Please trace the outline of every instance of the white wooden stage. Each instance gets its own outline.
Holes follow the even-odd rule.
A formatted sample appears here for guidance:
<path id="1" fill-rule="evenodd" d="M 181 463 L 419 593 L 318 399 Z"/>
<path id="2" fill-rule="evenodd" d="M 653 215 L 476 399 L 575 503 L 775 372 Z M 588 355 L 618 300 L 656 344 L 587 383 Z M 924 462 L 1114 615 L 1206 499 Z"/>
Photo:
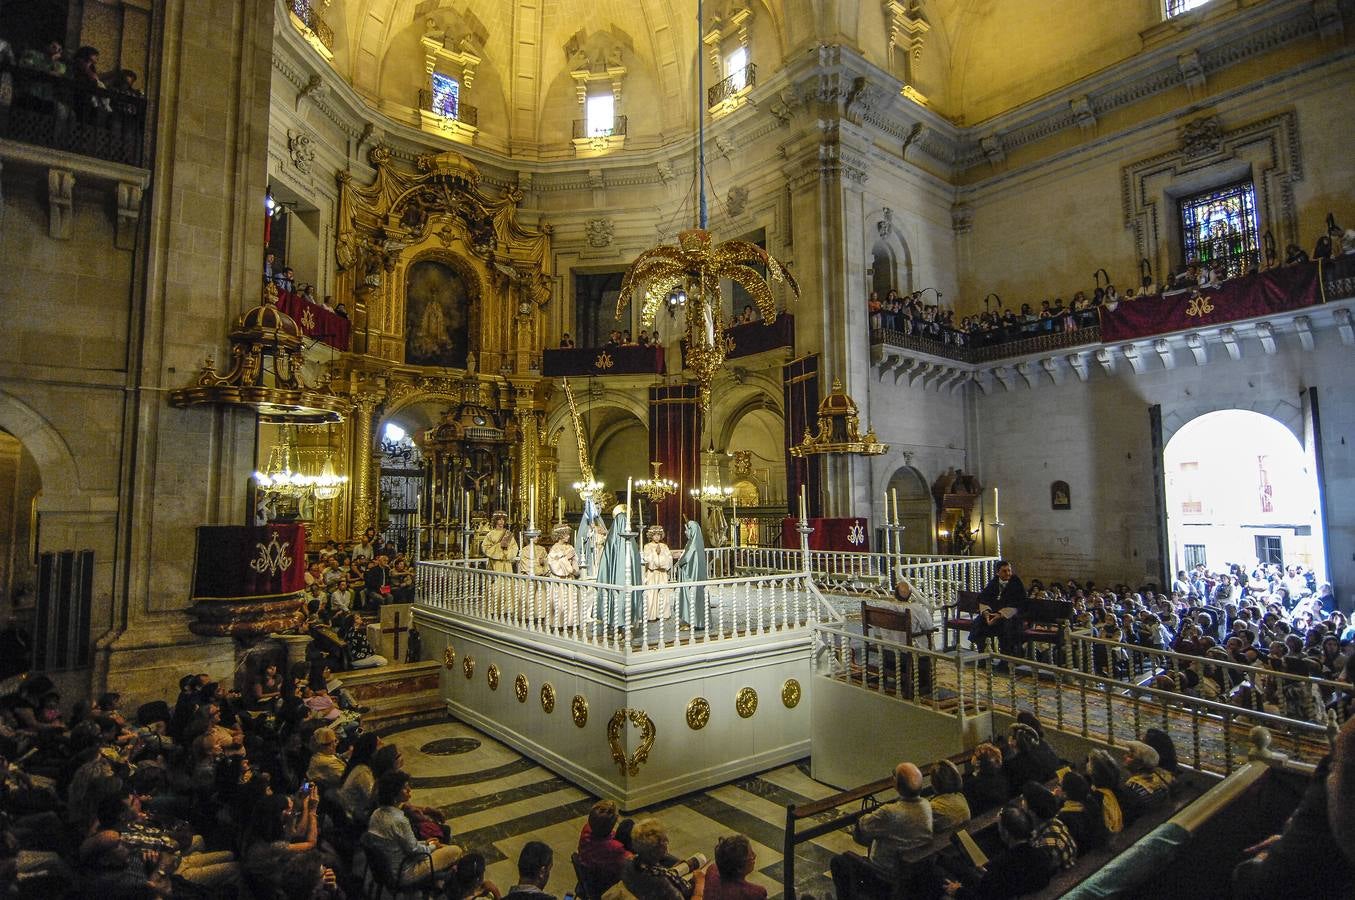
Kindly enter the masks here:
<path id="1" fill-rule="evenodd" d="M 654 622 L 632 621 L 631 611 L 666 590 L 677 610 L 677 585 L 608 589 L 584 582 L 492 572 L 480 560 L 419 563 L 415 617 L 427 658 L 443 660 L 441 690 L 450 712 L 595 794 L 634 809 L 809 756 L 813 626 L 845 622 L 864 598 L 886 594 L 890 571 L 902 565 L 938 604 L 987 577 L 991 560 L 886 557 L 882 554 L 833 554 L 797 551 L 722 548 L 708 551 L 712 579 L 701 583 L 708 601 L 706 629 L 695 629 L 671 616 Z M 594 618 L 600 591 L 605 591 L 603 606 L 605 623 Z"/>

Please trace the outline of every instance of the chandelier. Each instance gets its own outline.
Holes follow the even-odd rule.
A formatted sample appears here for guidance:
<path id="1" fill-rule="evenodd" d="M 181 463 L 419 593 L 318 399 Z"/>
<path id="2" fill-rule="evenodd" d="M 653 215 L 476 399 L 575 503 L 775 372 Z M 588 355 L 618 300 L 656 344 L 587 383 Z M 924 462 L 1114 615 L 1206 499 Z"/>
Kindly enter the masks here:
<path id="1" fill-rule="evenodd" d="M 699 488 L 693 488 L 689 490 L 689 496 L 703 503 L 719 505 L 733 497 L 736 488 L 715 483 L 715 484 L 706 483 Z"/>
<path id="2" fill-rule="evenodd" d="M 638 493 L 656 505 L 678 491 L 679 485 L 671 479 L 660 477 L 659 473 L 662 463 L 657 461 L 651 461 L 650 465 L 653 471 L 652 477 L 648 479 L 643 479 L 635 483 L 635 488 Z"/>
<path id="3" fill-rule="evenodd" d="M 268 463 L 264 469 L 253 473 L 253 477 L 258 488 L 266 493 L 280 497 L 298 500 L 310 496 L 318 500 L 331 500 L 337 497 L 348 481 L 348 477 L 336 473 L 332 457 L 327 454 L 323 465 L 318 473 L 308 473 L 302 470 L 292 430 L 284 427 L 283 439 L 270 450 Z"/>
<path id="4" fill-rule="evenodd" d="M 677 246 L 661 245 L 642 252 L 625 272 L 618 300 L 618 316 L 628 307 L 636 293 L 642 291 L 641 327 L 653 329 L 656 313 L 666 304 L 670 310 L 685 307 L 684 366 L 690 369 L 698 385 L 700 408 L 709 409 L 712 383 L 734 345 L 727 332 L 720 290 L 720 280 L 729 280 L 746 290 L 761 316 L 764 325 L 771 326 L 779 315 L 770 284 L 783 282 L 795 298 L 799 296 L 798 284 L 781 262 L 752 242 L 733 240 L 715 243 L 708 229 L 705 150 L 704 65 L 698 65 L 697 104 L 702 110 L 698 118 L 698 169 L 699 199 L 696 227 L 680 232 Z M 698 2 L 698 43 L 703 20 L 701 6 Z M 754 267 L 763 267 L 766 275 Z"/>
<path id="5" fill-rule="evenodd" d="M 577 481 L 572 484 L 572 489 L 577 492 L 580 498 L 585 504 L 592 500 L 596 500 L 601 496 L 605 486 L 603 482 L 591 478 L 581 481 Z"/>

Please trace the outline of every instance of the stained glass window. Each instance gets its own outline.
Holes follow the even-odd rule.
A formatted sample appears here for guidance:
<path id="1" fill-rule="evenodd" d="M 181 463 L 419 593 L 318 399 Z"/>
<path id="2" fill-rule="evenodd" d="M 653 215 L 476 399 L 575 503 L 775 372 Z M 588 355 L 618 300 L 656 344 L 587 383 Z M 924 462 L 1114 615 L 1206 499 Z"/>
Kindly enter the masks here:
<path id="1" fill-rule="evenodd" d="M 1240 275 L 1259 262 L 1259 238 L 1254 184 L 1243 182 L 1185 198 L 1180 201 L 1183 253 L 1187 263 L 1195 260 L 1203 269 L 1222 262 L 1228 278 Z"/>
<path id="2" fill-rule="evenodd" d="M 458 118 L 459 100 L 459 84 L 457 80 L 441 73 L 432 72 L 432 111 L 453 119 Z"/>
<path id="3" fill-rule="evenodd" d="M 1165 17 L 1170 18 L 1177 16 L 1210 2 L 1210 0 L 1165 0 Z"/>

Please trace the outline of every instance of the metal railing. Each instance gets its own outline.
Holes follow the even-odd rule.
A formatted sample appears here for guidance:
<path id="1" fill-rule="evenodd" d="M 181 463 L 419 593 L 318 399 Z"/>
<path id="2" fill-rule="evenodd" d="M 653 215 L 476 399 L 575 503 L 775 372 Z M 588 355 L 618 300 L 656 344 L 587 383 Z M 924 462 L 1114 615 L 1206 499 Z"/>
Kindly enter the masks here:
<path id="1" fill-rule="evenodd" d="M 141 94 L 100 87 L 69 77 L 19 66 L 0 66 L 0 79 L 9 74 L 13 83 L 13 101 L 8 107 L 0 107 L 0 137 L 134 166 L 142 164 L 147 99 Z"/>
<path id="2" fill-rule="evenodd" d="M 707 89 L 708 99 L 708 107 L 714 107 L 745 90 L 750 89 L 756 85 L 757 66 L 753 63 L 748 63 L 741 69 L 732 73 Z"/>
<path id="3" fill-rule="evenodd" d="M 572 136 L 574 140 L 591 139 L 601 140 L 615 136 L 623 136 L 627 135 L 628 120 L 626 115 L 614 116 L 612 128 L 608 129 L 600 129 L 596 131 L 589 131 L 586 119 L 579 119 L 573 120 Z"/>
<path id="4" fill-rule="evenodd" d="M 1326 724 L 1325 702 L 1331 698 L 1355 690 L 1355 686 L 1344 682 L 1278 671 L 1268 668 L 1121 642 L 1078 632 L 1069 632 L 1065 639 L 1065 662 L 1080 671 L 1133 686 L 1160 675 L 1179 676 L 1189 669 L 1199 676 L 1202 685 L 1207 677 L 1220 687 L 1222 697 L 1241 687 L 1240 696 L 1252 705 L 1248 708 L 1264 711 L 1267 705 L 1284 707 L 1285 689 L 1317 691 L 1313 699 L 1314 722 Z M 1189 695 L 1197 695 L 1201 689 L 1198 685 L 1193 692 L 1180 691 Z M 1334 711 L 1340 720 L 1339 706 Z"/>
<path id="5" fill-rule="evenodd" d="M 332 28 L 315 12 L 313 0 L 291 0 L 291 10 L 307 29 L 311 31 L 325 48 L 332 51 L 334 43 L 334 34 Z"/>
<path id="6" fill-rule="evenodd" d="M 426 608 L 487 621 L 524 631 L 631 654 L 737 638 L 761 636 L 842 618 L 802 572 L 623 587 L 594 582 L 493 571 L 484 560 L 420 562 L 417 567 L 417 603 Z M 705 604 L 705 627 L 691 627 L 691 619 L 698 619 L 696 604 Z"/>
<path id="7" fill-rule="evenodd" d="M 478 127 L 478 107 L 458 100 L 455 115 L 447 115 L 441 110 L 435 108 L 433 104 L 433 95 L 430 89 L 425 88 L 418 91 L 418 108 L 442 115 L 446 119 L 459 122 L 472 127 Z"/>
<path id="8" fill-rule="evenodd" d="M 994 710 L 1012 716 L 1025 709 L 1055 729 L 1113 747 L 1140 738 L 1145 728 L 1159 727 L 1173 739 L 1180 763 L 1196 770 L 1228 774 L 1248 758 L 1250 728 L 1261 724 L 1273 732 L 1276 749 L 1288 751 L 1290 758 L 1311 764 L 1327 753 L 1338 731 L 1334 718 L 1322 723 L 1301 721 L 1280 715 L 1149 687 L 1134 686 L 1072 668 L 996 653 L 973 654 L 937 652 L 879 637 L 867 637 L 833 624 L 814 625 L 814 673 L 961 719 Z M 867 647 L 882 663 L 874 668 L 863 665 Z"/>
<path id="9" fill-rule="evenodd" d="M 1101 343 L 1100 325 L 1090 325 L 1071 331 L 1061 331 L 1024 338 L 1005 340 L 993 344 L 975 345 L 976 335 L 962 335 L 963 344 L 956 342 L 958 332 L 954 332 L 943 338 L 916 335 L 893 329 L 881 328 L 871 330 L 871 344 L 884 344 L 968 363 L 981 363 L 1006 358 Z"/>

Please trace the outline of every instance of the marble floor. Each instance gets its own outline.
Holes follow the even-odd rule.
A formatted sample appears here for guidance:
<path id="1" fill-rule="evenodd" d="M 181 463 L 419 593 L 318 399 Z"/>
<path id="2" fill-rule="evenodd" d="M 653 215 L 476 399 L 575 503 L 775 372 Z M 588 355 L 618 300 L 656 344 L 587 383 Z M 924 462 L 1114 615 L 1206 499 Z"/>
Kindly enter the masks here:
<path id="1" fill-rule="evenodd" d="M 542 839 L 554 848 L 555 862 L 548 891 L 558 897 L 573 889 L 575 880 L 570 860 L 590 806 L 598 799 L 490 737 L 462 723 L 451 720 L 381 731 L 382 739 L 399 745 L 413 781 L 415 803 L 440 808 L 449 818 L 457 845 L 485 853 L 489 878 L 505 891 L 516 882 L 516 858 L 527 840 Z M 786 804 L 807 802 L 837 793 L 835 789 L 810 779 L 806 760 L 649 807 L 631 814 L 637 819 L 652 815 L 666 823 L 673 853 L 684 856 L 700 852 L 711 858 L 717 837 L 738 832 L 749 836 L 757 857 L 757 869 L 749 879 L 766 887 L 772 899 L 782 896 L 782 848 Z M 838 831 L 798 846 L 796 857 L 796 894 L 830 899 L 834 894 L 828 873 L 830 856 L 853 846 L 849 834 Z"/>

